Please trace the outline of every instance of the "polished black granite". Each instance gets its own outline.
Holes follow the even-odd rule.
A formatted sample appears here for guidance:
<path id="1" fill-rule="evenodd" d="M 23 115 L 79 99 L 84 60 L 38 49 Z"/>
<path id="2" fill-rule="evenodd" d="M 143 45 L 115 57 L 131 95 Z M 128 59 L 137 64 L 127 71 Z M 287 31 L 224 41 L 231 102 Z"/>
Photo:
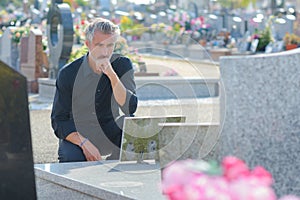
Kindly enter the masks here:
<path id="1" fill-rule="evenodd" d="M 0 199 L 36 199 L 36 195 L 35 180 L 33 168 L 33 161 L 31 139 L 31 133 L 29 119 L 27 84 L 26 78 L 15 71 L 4 63 L 0 61 L 0 138 Z"/>

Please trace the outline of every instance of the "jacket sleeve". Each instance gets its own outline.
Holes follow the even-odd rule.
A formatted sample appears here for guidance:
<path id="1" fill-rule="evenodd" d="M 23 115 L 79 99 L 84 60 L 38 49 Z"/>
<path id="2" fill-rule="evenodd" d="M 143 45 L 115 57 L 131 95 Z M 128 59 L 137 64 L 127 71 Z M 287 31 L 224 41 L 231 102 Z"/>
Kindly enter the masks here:
<path id="1" fill-rule="evenodd" d="M 125 115 L 131 115 L 136 111 L 138 102 L 138 99 L 136 95 L 136 85 L 134 79 L 134 71 L 130 59 L 125 57 L 123 57 L 118 60 L 118 71 L 117 73 L 121 81 L 126 89 L 126 100 L 124 105 L 120 107 L 122 111 Z"/>
<path id="2" fill-rule="evenodd" d="M 61 139 L 65 139 L 71 132 L 76 132 L 76 129 L 72 114 L 72 89 L 73 87 L 69 77 L 67 77 L 66 71 L 62 70 L 61 70 L 56 81 L 56 91 L 54 99 L 52 111 L 51 116 L 51 124 L 56 136 Z"/>

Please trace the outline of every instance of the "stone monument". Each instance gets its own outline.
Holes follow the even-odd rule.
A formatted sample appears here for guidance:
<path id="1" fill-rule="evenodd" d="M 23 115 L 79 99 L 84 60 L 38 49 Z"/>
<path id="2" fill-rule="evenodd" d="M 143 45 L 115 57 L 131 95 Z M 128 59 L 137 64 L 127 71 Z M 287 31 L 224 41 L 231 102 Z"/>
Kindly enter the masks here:
<path id="1" fill-rule="evenodd" d="M 64 66 L 67 62 L 69 58 L 72 49 L 73 41 L 73 36 L 74 32 L 73 27 L 73 21 L 70 8 L 68 4 L 62 2 L 62 0 L 53 0 L 47 17 L 47 25 L 48 45 L 50 53 L 50 65 L 49 78 L 55 79 L 60 68 Z"/>
<path id="2" fill-rule="evenodd" d="M 218 146 L 221 158 L 227 155 L 234 155 L 244 160 L 252 168 L 257 165 L 261 165 L 271 172 L 274 179 L 274 187 L 278 196 L 290 194 L 300 195 L 300 184 L 298 176 L 300 165 L 299 157 L 300 153 L 300 119 L 299 114 L 300 110 L 299 75 L 300 49 L 278 53 L 248 56 L 235 56 L 221 57 L 220 64 L 221 74 L 225 89 L 225 93 L 221 93 L 222 98 L 221 102 L 226 104 L 221 106 L 224 117 L 224 124 L 221 135 L 220 142 Z"/>
<path id="3" fill-rule="evenodd" d="M 0 199 L 36 199 L 36 195 L 35 178 L 33 168 L 33 161 L 31 141 L 31 135 L 29 119 L 27 88 L 27 83 L 26 78 L 1 61 L 0 62 L 0 87 L 1 91 L 0 96 L 0 178 L 1 176 L 0 185 Z"/>
<path id="4" fill-rule="evenodd" d="M 42 41 L 42 31 L 39 29 L 32 29 L 28 37 L 22 37 L 20 47 L 20 70 L 23 75 L 27 78 L 28 84 L 28 91 L 33 93 L 37 93 L 38 91 L 37 79 L 43 77 L 47 77 L 48 74 L 47 71 L 48 60 L 46 54 L 43 50 Z M 45 59 L 42 58 L 47 58 Z"/>
<path id="5" fill-rule="evenodd" d="M 12 39 L 13 37 L 13 32 L 18 28 L 14 27 L 7 27 L 2 35 L 0 43 L 1 43 L 1 48 L 0 52 L 1 52 L 0 56 L 0 60 L 1 60 L 14 69 L 18 71 L 19 69 L 19 55 L 18 44 Z"/>

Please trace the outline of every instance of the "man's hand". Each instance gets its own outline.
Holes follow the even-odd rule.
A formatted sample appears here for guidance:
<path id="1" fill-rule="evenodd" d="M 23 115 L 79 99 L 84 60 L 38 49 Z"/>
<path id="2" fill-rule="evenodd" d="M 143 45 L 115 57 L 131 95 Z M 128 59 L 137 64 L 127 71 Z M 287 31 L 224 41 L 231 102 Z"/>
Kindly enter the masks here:
<path id="1" fill-rule="evenodd" d="M 114 71 L 112 67 L 109 59 L 108 58 L 104 58 L 102 59 L 98 59 L 96 63 L 96 69 L 98 72 L 102 72 L 107 75 L 110 76 L 113 72 L 114 74 Z"/>
<path id="2" fill-rule="evenodd" d="M 81 147 L 83 151 L 83 153 L 85 156 L 88 162 L 89 161 L 97 161 L 102 160 L 101 155 L 98 149 L 88 140 L 81 146 Z"/>
<path id="3" fill-rule="evenodd" d="M 87 161 L 95 161 L 102 160 L 101 155 L 99 151 L 88 139 L 83 137 L 79 132 L 71 132 L 66 138 L 66 140 L 74 144 L 80 146 L 78 147 L 82 148 L 84 156 L 85 156 Z"/>
<path id="4" fill-rule="evenodd" d="M 119 105 L 122 106 L 125 104 L 126 98 L 126 89 L 115 72 L 108 58 L 104 58 L 102 59 L 98 59 L 96 63 L 96 68 L 97 72 L 101 73 L 102 72 L 110 79 L 111 85 L 113 89 L 113 93 L 116 100 Z"/>

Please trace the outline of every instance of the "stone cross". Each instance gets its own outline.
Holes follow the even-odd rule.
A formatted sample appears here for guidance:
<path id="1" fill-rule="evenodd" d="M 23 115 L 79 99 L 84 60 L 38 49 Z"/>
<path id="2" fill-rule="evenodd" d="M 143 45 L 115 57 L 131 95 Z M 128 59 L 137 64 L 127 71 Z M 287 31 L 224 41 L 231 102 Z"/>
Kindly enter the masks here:
<path id="1" fill-rule="evenodd" d="M 48 45 L 50 53 L 50 65 L 49 78 L 55 79 L 60 68 L 66 64 L 69 58 L 72 49 L 73 41 L 73 36 L 74 32 L 73 27 L 73 21 L 69 5 L 65 3 L 62 3 L 62 0 L 53 0 L 47 17 L 47 25 Z"/>

